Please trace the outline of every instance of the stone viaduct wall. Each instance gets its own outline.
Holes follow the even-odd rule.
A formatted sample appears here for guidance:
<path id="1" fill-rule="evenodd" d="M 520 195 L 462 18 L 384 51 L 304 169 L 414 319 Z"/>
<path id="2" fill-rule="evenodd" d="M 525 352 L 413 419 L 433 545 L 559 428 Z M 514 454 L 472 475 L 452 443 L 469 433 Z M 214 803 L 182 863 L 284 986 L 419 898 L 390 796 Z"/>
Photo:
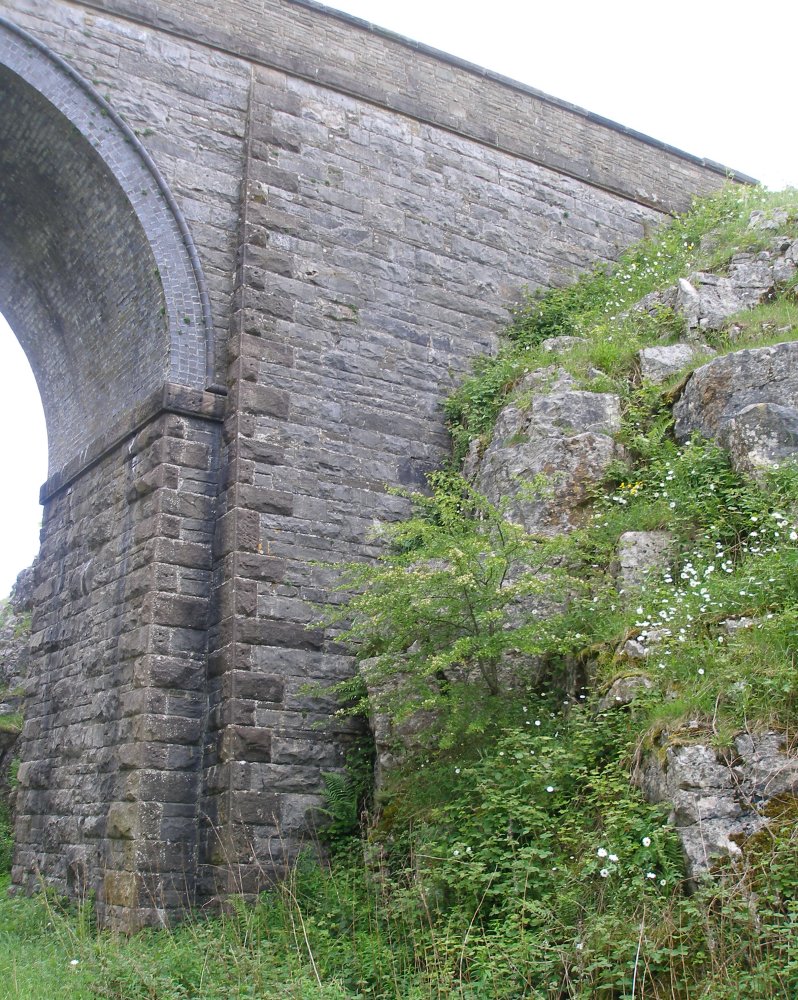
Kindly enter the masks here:
<path id="1" fill-rule="evenodd" d="M 404 502 L 385 493 L 385 485 L 419 485 L 447 448 L 439 403 L 476 353 L 488 351 L 522 288 L 564 283 L 582 268 L 611 258 L 669 212 L 722 183 L 724 171 L 514 83 L 302 0 L 246 0 L 157 3 L 146 0 L 4 0 L 0 12 L 9 22 L 0 55 L 2 159 L 0 234 L 13 217 L 16 236 L 0 246 L 0 297 L 42 386 L 52 450 L 33 629 L 35 676 L 29 692 L 18 802 L 16 882 L 29 885 L 38 874 L 65 891 L 95 890 L 101 920 L 128 929 L 237 889 L 252 890 L 279 872 L 314 828 L 322 771 L 340 766 L 349 731 L 330 719 L 330 703 L 301 693 L 304 684 L 346 676 L 352 661 L 330 636 L 308 626 L 330 587 L 330 572 L 316 562 L 373 556 L 372 524 L 402 514 Z M 71 104 L 60 106 L 44 85 L 46 52 L 29 53 L 25 80 L 9 52 L 18 27 L 61 59 L 62 86 L 77 73 L 124 155 L 121 169 Z M 73 288 L 86 246 L 99 247 L 94 289 Z M 182 293 L 170 279 L 192 273 L 191 311 L 175 305 Z M 141 202 L 169 208 L 155 236 Z M 114 243 L 120 212 L 131 234 L 121 251 Z M 58 183 L 59 197 L 36 197 L 24 177 L 44 191 Z M 208 365 L 179 364 L 189 345 Z M 45 235 L 36 246 L 22 237 L 32 226 Z M 41 291 L 57 282 L 59 307 Z"/>

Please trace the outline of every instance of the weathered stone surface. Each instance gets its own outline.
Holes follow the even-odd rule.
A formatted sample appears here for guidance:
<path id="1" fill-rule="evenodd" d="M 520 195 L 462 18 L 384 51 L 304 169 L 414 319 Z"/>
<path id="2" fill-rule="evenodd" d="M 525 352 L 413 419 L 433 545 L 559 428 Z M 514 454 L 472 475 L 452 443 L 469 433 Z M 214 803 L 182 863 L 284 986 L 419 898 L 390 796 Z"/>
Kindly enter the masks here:
<path id="1" fill-rule="evenodd" d="M 476 477 L 476 485 L 493 503 L 509 500 L 508 516 L 522 524 L 531 533 L 551 534 L 577 526 L 592 484 L 598 482 L 609 463 L 621 453 L 613 436 L 620 428 L 620 402 L 616 395 L 575 390 L 573 378 L 560 369 L 550 368 L 530 373 L 519 384 L 515 402 L 505 407 L 496 422 L 492 440 L 481 459 Z"/>
<path id="2" fill-rule="evenodd" d="M 621 645 L 618 651 L 618 655 L 625 657 L 629 660 L 643 660 L 647 658 L 649 654 L 649 648 L 637 639 L 629 639 Z"/>
<path id="3" fill-rule="evenodd" d="M 207 705 L 205 670 L 212 581 L 210 551 L 214 531 L 215 499 L 206 482 L 218 460 L 220 424 L 203 418 L 163 413 L 130 441 L 114 450 L 77 480 L 46 498 L 42 547 L 34 572 L 31 654 L 34 674 L 26 682 L 22 757 L 16 798 L 17 832 L 14 878 L 23 884 L 38 868 L 58 891 L 68 892 L 79 882 L 96 889 L 99 917 L 130 928 L 139 922 L 138 909 L 147 901 L 137 896 L 126 912 L 116 885 L 142 886 L 169 899 L 170 883 L 191 884 L 197 869 L 204 721 Z M 171 836 L 152 857 L 141 849 L 146 841 L 160 836 L 157 817 L 172 805 L 187 809 L 169 819 Z M 195 546 L 206 554 L 201 562 L 181 558 L 179 549 L 160 544 Z M 95 530 L 99 518 L 122 527 L 112 532 Z M 59 819 L 43 840 L 40 826 L 52 815 Z M 142 492 L 129 487 L 146 475 L 153 487 Z"/>
<path id="4" fill-rule="evenodd" d="M 723 437 L 734 467 L 741 471 L 752 473 L 778 465 L 787 459 L 794 458 L 798 451 L 798 408 L 769 402 L 759 402 L 745 407 L 737 414 L 730 418 L 727 430 Z"/>
<path id="5" fill-rule="evenodd" d="M 709 348 L 685 343 L 678 343 L 672 345 L 651 347 L 642 349 L 638 355 L 641 374 L 644 379 L 656 383 L 661 383 L 694 362 L 697 357 L 716 353 Z"/>
<path id="6" fill-rule="evenodd" d="M 557 354 L 568 351 L 574 348 L 587 343 L 586 339 L 578 336 L 559 336 L 543 340 L 540 345 L 542 349 L 549 353 Z"/>
<path id="7" fill-rule="evenodd" d="M 30 659 L 29 643 L 30 637 L 30 618 L 33 584 L 32 570 L 28 569 L 20 573 L 8 599 L 0 603 L 0 799 L 10 798 L 11 788 L 11 769 L 20 752 L 19 737 L 21 730 L 20 720 L 23 712 L 23 690 L 28 678 Z"/>
<path id="8" fill-rule="evenodd" d="M 729 449 L 735 467 L 743 471 L 751 471 L 775 464 L 794 454 L 798 443 L 798 342 L 788 342 L 772 346 L 735 352 L 715 359 L 694 372 L 674 408 L 675 432 L 678 440 L 685 441 L 695 432 Z"/>
<path id="9" fill-rule="evenodd" d="M 728 619 L 719 623 L 719 628 L 728 635 L 732 635 L 736 632 L 754 627 L 756 620 L 748 617 L 739 617 L 741 618 Z"/>
<path id="10" fill-rule="evenodd" d="M 697 272 L 679 279 L 676 285 L 651 293 L 638 302 L 632 309 L 656 314 L 664 309 L 671 310 L 682 316 L 684 323 L 684 337 L 699 347 L 702 331 L 720 330 L 735 313 L 752 308 L 769 299 L 775 292 L 777 285 L 787 282 L 794 276 L 798 259 L 798 244 L 777 238 L 769 248 L 758 253 L 739 253 L 731 259 L 726 273 Z"/>
<path id="11" fill-rule="evenodd" d="M 754 210 L 751 214 L 748 225 L 748 229 L 769 230 L 774 230 L 782 226 L 787 222 L 788 216 L 786 211 L 779 209 L 770 214 L 762 210 Z"/>
<path id="12" fill-rule="evenodd" d="M 32 608 L 32 570 L 25 570 L 19 576 L 9 598 L 0 602 L 0 713 L 2 713 L 2 703 L 8 703 L 10 696 L 19 695 L 18 690 L 26 680 L 30 658 L 29 646 L 30 624 L 30 616 Z"/>
<path id="13" fill-rule="evenodd" d="M 684 315 L 688 334 L 695 331 L 720 329 L 728 318 L 737 312 L 752 308 L 764 301 L 773 292 L 774 282 L 771 254 L 765 251 L 756 257 L 749 254 L 741 254 L 732 258 L 727 275 L 699 272 L 686 279 L 680 279 L 677 308 Z"/>
<path id="14" fill-rule="evenodd" d="M 617 708 L 623 707 L 633 702 L 640 692 L 652 689 L 654 686 L 650 679 L 644 675 L 631 675 L 617 678 L 599 701 L 598 710 L 602 712 Z"/>
<path id="15" fill-rule="evenodd" d="M 780 733 L 767 732 L 758 734 L 741 734 L 734 740 L 734 751 L 726 759 L 711 747 L 698 743 L 666 746 L 663 761 L 657 752 L 649 755 L 635 779 L 649 801 L 671 803 L 670 821 L 678 832 L 685 853 L 688 875 L 696 877 L 708 872 L 717 859 L 741 854 L 739 842 L 763 828 L 767 823 L 765 808 L 770 799 L 783 794 L 798 794 L 798 758 L 786 752 L 784 736 Z"/>
<path id="16" fill-rule="evenodd" d="M 666 531 L 624 532 L 619 538 L 617 553 L 617 575 L 618 584 L 621 589 L 637 588 L 645 584 L 648 577 L 652 574 L 666 569 L 673 551 L 674 541 L 672 533 Z"/>

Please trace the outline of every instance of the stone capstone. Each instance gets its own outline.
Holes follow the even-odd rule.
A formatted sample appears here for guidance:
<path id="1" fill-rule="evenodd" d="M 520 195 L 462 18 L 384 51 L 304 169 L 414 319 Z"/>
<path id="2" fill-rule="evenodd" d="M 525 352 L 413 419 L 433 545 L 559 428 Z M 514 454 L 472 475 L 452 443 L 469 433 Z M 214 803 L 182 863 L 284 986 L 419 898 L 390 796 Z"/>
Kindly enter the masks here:
<path id="1" fill-rule="evenodd" d="M 688 876 L 694 878 L 710 871 L 717 860 L 741 855 L 740 843 L 767 826 L 767 803 L 777 796 L 798 794 L 798 758 L 787 750 L 784 736 L 776 731 L 756 734 L 743 733 L 735 738 L 731 754 L 724 756 L 713 747 L 700 743 L 667 745 L 663 751 L 652 753 L 645 759 L 635 778 L 647 800 L 654 803 L 667 802 L 671 807 L 669 820 L 679 835 L 685 855 Z"/>

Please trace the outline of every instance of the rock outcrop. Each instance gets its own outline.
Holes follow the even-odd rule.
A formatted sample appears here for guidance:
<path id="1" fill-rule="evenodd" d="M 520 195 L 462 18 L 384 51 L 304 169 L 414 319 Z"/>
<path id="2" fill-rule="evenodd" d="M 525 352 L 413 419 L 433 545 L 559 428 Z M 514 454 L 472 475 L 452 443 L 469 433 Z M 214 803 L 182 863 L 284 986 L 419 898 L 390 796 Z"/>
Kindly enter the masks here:
<path id="1" fill-rule="evenodd" d="M 620 430 L 621 420 L 620 400 L 616 394 L 583 391 L 575 388 L 575 379 L 562 369 L 551 367 L 529 373 L 519 384 L 514 400 L 501 411 L 491 441 L 480 460 L 473 453 L 465 471 L 485 496 L 494 504 L 506 504 L 508 517 L 516 521 L 532 534 L 551 535 L 572 529 L 579 524 L 592 486 L 600 481 L 610 462 L 623 453 L 613 436 Z"/>
<path id="2" fill-rule="evenodd" d="M 662 571 L 667 567 L 674 548 L 674 537 L 670 531 L 630 531 L 622 534 L 618 540 L 616 576 L 620 590 L 640 587 L 657 571 Z"/>
<path id="3" fill-rule="evenodd" d="M 798 795 L 798 758 L 788 753 L 783 735 L 774 731 L 755 734 L 743 733 L 734 740 L 734 751 L 726 755 L 701 742 L 667 745 L 663 752 L 649 754 L 636 774 L 636 781 L 648 801 L 670 803 L 670 821 L 678 832 L 684 850 L 688 876 L 694 878 L 708 872 L 719 859 L 741 855 L 741 843 L 768 825 L 767 805 L 778 796 Z"/>
<path id="4" fill-rule="evenodd" d="M 9 693 L 20 688 L 27 676 L 29 657 L 28 645 L 30 613 L 31 609 L 32 569 L 21 572 L 9 598 L 0 604 L 0 714 L 4 713 L 2 706 L 8 702 Z"/>
<path id="5" fill-rule="evenodd" d="M 677 343 L 670 345 L 656 346 L 642 349 L 638 355 L 638 360 L 642 378 L 655 383 L 661 383 L 694 362 L 703 355 L 716 353 L 708 348 L 685 343 Z"/>
<path id="6" fill-rule="evenodd" d="M 740 471 L 750 473 L 778 464 L 798 451 L 798 342 L 793 341 L 766 347 L 739 351 L 716 358 L 693 372 L 674 407 L 675 433 L 678 440 L 685 442 L 694 432 L 715 441 L 728 450 L 734 467 Z"/>
<path id="7" fill-rule="evenodd" d="M 572 376 L 555 366 L 528 374 L 518 385 L 513 399 L 500 413 L 491 442 L 481 457 L 474 447 L 466 464 L 466 474 L 493 503 L 507 505 L 507 515 L 535 534 L 552 535 L 579 526 L 591 487 L 602 478 L 610 462 L 623 454 L 613 439 L 621 424 L 618 396 L 577 390 Z M 722 754 L 703 742 L 662 742 L 660 750 L 645 757 L 635 780 L 650 801 L 670 803 L 670 818 L 681 839 L 690 879 L 706 873 L 720 858 L 740 855 L 740 844 L 767 826 L 768 805 L 776 796 L 798 795 L 798 759 L 786 746 L 782 734 L 771 732 L 737 735 L 732 753 Z M 709 360 L 689 376 L 674 407 L 676 438 L 683 443 L 696 433 L 726 448 L 737 471 L 753 475 L 798 454 L 798 341 L 739 351 Z M 637 356 L 642 379 L 658 383 L 716 353 L 702 340 L 707 333 L 723 329 L 734 314 L 770 300 L 797 272 L 798 242 L 776 239 L 768 250 L 734 255 L 725 274 L 695 273 L 668 289 L 648 295 L 634 309 L 654 314 L 668 308 L 683 319 L 682 342 L 642 349 Z M 618 591 L 636 594 L 655 575 L 659 583 L 674 553 L 674 536 L 668 531 L 630 532 L 620 538 L 615 569 Z M 597 704 L 600 713 L 628 706 L 655 685 L 643 672 L 618 677 Z M 655 629 L 623 642 L 615 655 L 632 670 L 641 670 L 653 645 L 670 633 Z M 580 346 L 580 337 L 557 337 L 544 345 L 554 356 Z M 721 623 L 728 631 L 748 625 L 749 619 Z"/>
<path id="8" fill-rule="evenodd" d="M 684 334 L 687 340 L 699 341 L 705 332 L 721 329 L 730 317 L 739 312 L 753 308 L 773 297 L 777 289 L 793 277 L 798 265 L 798 241 L 776 239 L 770 248 L 756 253 L 740 253 L 731 258 L 726 274 L 695 272 L 669 288 L 649 294 L 635 306 L 635 310 L 655 314 L 666 308 L 680 315 L 684 322 Z"/>

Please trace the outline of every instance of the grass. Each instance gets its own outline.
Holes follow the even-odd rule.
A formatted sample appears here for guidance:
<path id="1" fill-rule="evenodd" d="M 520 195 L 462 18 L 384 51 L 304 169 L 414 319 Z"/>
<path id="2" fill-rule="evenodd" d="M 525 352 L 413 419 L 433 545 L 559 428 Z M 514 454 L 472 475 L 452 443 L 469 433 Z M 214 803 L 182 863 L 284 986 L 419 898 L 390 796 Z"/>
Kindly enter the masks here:
<path id="1" fill-rule="evenodd" d="M 368 839 L 343 842 L 327 869 L 304 857 L 284 885 L 249 905 L 233 898 L 225 915 L 192 918 L 179 927 L 123 938 L 94 929 L 89 904 L 70 909 L 45 896 L 4 898 L 0 881 L 0 998 L 101 998 L 108 1000 L 173 1000 L 239 998 L 266 1000 L 383 1000 L 563 998 L 735 999 L 741 995 L 792 1000 L 798 987 L 795 941 L 798 837 L 794 804 L 783 802 L 769 833 L 745 845 L 745 864 L 704 881 L 692 895 L 683 892 L 680 850 L 662 811 L 644 802 L 628 782 L 628 765 L 635 729 L 633 716 L 617 712 L 598 717 L 586 708 L 563 716 L 550 697 L 530 692 L 522 702 L 503 702 L 495 733 L 417 763 L 414 774 L 394 775 L 393 807 Z"/>
<path id="2" fill-rule="evenodd" d="M 0 715 L 0 732 L 13 733 L 19 734 L 22 730 L 23 722 L 23 717 L 21 713 L 13 713 L 6 715 Z"/>

